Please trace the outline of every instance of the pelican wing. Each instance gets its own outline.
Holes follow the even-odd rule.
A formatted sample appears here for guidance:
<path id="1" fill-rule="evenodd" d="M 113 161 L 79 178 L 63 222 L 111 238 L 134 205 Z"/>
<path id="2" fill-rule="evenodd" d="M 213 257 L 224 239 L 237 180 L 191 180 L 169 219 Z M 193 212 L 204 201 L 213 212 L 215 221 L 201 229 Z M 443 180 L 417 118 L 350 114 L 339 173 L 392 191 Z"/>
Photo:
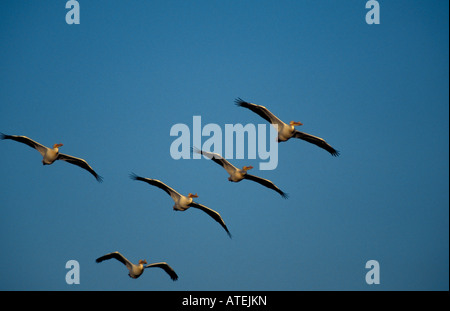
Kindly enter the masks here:
<path id="1" fill-rule="evenodd" d="M 284 125 L 286 124 L 282 121 L 267 109 L 266 107 L 246 102 L 239 98 L 235 100 L 236 105 L 246 108 L 254 112 L 263 118 L 267 121 L 272 124 L 277 124 L 280 130 Z"/>
<path id="2" fill-rule="evenodd" d="M 178 279 L 178 275 L 176 273 L 173 269 L 173 268 L 169 266 L 166 262 L 157 262 L 159 263 L 154 263 L 146 265 L 145 268 L 150 268 L 155 267 L 162 268 L 170 277 L 173 281 L 176 281 Z"/>
<path id="3" fill-rule="evenodd" d="M 216 153 L 207 152 L 196 148 L 192 149 L 197 153 L 201 154 L 205 156 L 209 159 L 222 166 L 230 175 L 234 173 L 234 171 L 239 170 L 228 161 L 218 154 Z"/>
<path id="4" fill-rule="evenodd" d="M 131 179 L 145 182 L 153 186 L 155 186 L 163 190 L 168 194 L 169 194 L 174 201 L 177 201 L 178 199 L 181 195 L 176 191 L 159 180 L 141 177 L 133 173 L 129 175 Z"/>
<path id="5" fill-rule="evenodd" d="M 336 157 L 337 156 L 339 156 L 339 152 L 329 145 L 326 141 L 321 138 L 302 132 L 296 130 L 293 136 L 293 137 L 301 139 L 313 144 L 327 151 L 332 155 Z"/>
<path id="6" fill-rule="evenodd" d="M 6 139 L 10 139 L 19 142 L 23 143 L 39 151 L 39 153 L 43 156 L 44 156 L 48 148 L 45 146 L 25 136 L 12 135 L 8 135 L 1 133 L 0 132 L 0 137 L 2 140 Z"/>
<path id="7" fill-rule="evenodd" d="M 244 177 L 246 179 L 254 181 L 264 186 L 274 190 L 279 193 L 282 197 L 286 199 L 288 198 L 288 194 L 287 194 L 281 190 L 274 184 L 269 180 L 265 179 L 249 174 L 245 174 Z"/>
<path id="8" fill-rule="evenodd" d="M 189 206 L 197 208 L 205 212 L 206 213 L 221 225 L 225 230 L 231 239 L 231 235 L 225 223 L 219 213 L 203 205 L 199 204 L 195 202 L 193 202 L 189 204 Z"/>
<path id="9" fill-rule="evenodd" d="M 99 263 L 105 260 L 114 259 L 118 260 L 119 261 L 125 265 L 130 271 L 132 267 L 132 263 L 130 261 L 117 251 L 102 256 L 96 259 L 96 262 Z"/>
<path id="10" fill-rule="evenodd" d="M 85 160 L 68 155 L 60 153 L 59 152 L 57 159 L 58 160 L 62 160 L 67 162 L 78 166 L 88 171 L 96 178 L 98 182 L 102 182 L 103 178 L 95 172 L 92 168 Z"/>

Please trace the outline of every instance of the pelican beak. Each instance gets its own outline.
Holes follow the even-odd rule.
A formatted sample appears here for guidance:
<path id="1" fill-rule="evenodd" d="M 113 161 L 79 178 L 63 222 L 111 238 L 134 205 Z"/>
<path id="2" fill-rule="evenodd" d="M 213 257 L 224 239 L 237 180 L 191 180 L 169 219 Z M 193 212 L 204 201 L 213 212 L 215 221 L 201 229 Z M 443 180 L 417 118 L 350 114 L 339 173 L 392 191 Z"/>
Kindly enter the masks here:
<path id="1" fill-rule="evenodd" d="M 199 196 L 196 194 L 189 193 L 188 197 L 192 198 L 196 198 Z"/>
<path id="2" fill-rule="evenodd" d="M 244 165 L 243 170 L 247 171 L 248 170 L 253 169 L 253 166 L 245 166 Z"/>
<path id="3" fill-rule="evenodd" d="M 290 125 L 296 126 L 300 126 L 304 124 L 303 123 L 294 121 L 292 121 L 291 120 Z"/>
<path id="4" fill-rule="evenodd" d="M 54 148 L 58 148 L 64 145 L 61 143 L 57 144 L 54 144 Z"/>

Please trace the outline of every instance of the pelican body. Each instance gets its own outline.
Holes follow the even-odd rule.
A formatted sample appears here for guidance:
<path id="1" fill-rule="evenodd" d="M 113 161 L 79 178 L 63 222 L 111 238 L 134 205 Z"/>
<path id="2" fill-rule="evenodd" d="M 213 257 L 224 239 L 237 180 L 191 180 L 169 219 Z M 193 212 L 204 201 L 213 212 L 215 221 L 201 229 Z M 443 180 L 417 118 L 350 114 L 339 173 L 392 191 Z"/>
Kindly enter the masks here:
<path id="1" fill-rule="evenodd" d="M 189 192 L 188 196 L 180 195 L 176 201 L 175 200 L 175 204 L 173 207 L 174 210 L 180 211 L 184 211 L 188 209 L 192 203 L 193 202 L 193 198 L 197 198 L 198 196 L 198 195 L 190 193 Z"/>
<path id="2" fill-rule="evenodd" d="M 143 274 L 145 267 L 144 269 L 144 264 L 148 264 L 146 260 L 139 260 L 138 264 L 131 264 L 131 268 L 129 270 L 129 274 L 128 274 L 131 278 L 136 279 Z"/>
<path id="3" fill-rule="evenodd" d="M 232 182 L 238 182 L 244 179 L 247 174 L 247 171 L 254 168 L 251 166 L 245 166 L 241 169 L 239 169 L 233 166 L 234 168 L 234 170 L 230 172 L 229 171 L 230 177 L 228 177 L 228 180 Z M 206 154 L 206 152 L 203 153 Z"/>
<path id="4" fill-rule="evenodd" d="M 278 134 L 277 141 L 280 142 L 284 142 L 288 140 L 294 136 L 295 132 L 296 131 L 295 126 L 299 126 L 304 125 L 300 122 L 292 121 L 291 120 L 289 124 L 284 123 L 284 121 L 281 125 L 281 128 L 278 129 Z"/>
<path id="5" fill-rule="evenodd" d="M 59 153 L 59 147 L 63 146 L 63 144 L 54 144 L 53 148 L 46 148 L 43 156 L 43 160 L 42 161 L 43 165 L 49 165 L 56 161 L 58 159 Z"/>

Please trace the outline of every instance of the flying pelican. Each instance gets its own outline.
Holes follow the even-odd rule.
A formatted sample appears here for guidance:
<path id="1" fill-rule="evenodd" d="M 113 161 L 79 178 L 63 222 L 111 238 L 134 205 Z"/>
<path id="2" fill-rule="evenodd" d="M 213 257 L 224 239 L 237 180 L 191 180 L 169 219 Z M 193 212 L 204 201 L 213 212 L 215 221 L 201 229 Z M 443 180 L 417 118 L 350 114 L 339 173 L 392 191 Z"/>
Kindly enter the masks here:
<path id="1" fill-rule="evenodd" d="M 196 148 L 192 149 L 197 153 L 204 155 L 209 159 L 213 160 L 216 163 L 220 165 L 227 171 L 230 176 L 228 180 L 232 182 L 238 182 L 244 179 L 252 180 L 266 187 L 274 190 L 279 193 L 282 197 L 286 199 L 288 198 L 288 194 L 287 194 L 281 190 L 274 184 L 269 180 L 258 177 L 247 173 L 247 171 L 253 168 L 252 166 L 245 166 L 241 169 L 239 169 L 234 166 L 228 161 L 216 153 L 207 152 Z"/>
<path id="2" fill-rule="evenodd" d="M 170 277 L 174 281 L 178 280 L 178 276 L 172 268 L 165 262 L 161 262 L 149 264 L 145 266 L 143 265 L 148 263 L 146 260 L 139 260 L 139 263 L 136 265 L 130 262 L 130 261 L 117 251 L 102 256 L 96 259 L 96 262 L 99 263 L 105 260 L 108 260 L 113 258 L 119 261 L 125 265 L 129 271 L 128 275 L 132 278 L 136 279 L 143 274 L 145 268 L 149 268 L 156 267 L 162 268 Z"/>
<path id="3" fill-rule="evenodd" d="M 102 182 L 103 178 L 94 171 L 91 167 L 85 160 L 68 155 L 59 153 L 59 147 L 63 146 L 63 144 L 54 144 L 53 148 L 49 148 L 41 144 L 34 141 L 26 136 L 8 135 L 0 133 L 0 137 L 3 141 L 5 139 L 10 139 L 19 142 L 23 143 L 39 151 L 39 152 L 43 157 L 42 161 L 43 165 L 49 165 L 58 160 L 62 160 L 67 162 L 78 166 L 90 172 L 97 180 L 97 181 Z"/>
<path id="4" fill-rule="evenodd" d="M 278 142 L 283 142 L 288 140 L 291 138 L 298 138 L 304 140 L 328 151 L 331 155 L 335 156 L 339 156 L 339 152 L 329 145 L 326 141 L 321 138 L 302 132 L 296 130 L 293 126 L 300 126 L 304 124 L 300 122 L 290 121 L 289 125 L 282 121 L 267 109 L 266 107 L 247 102 L 241 99 L 240 97 L 235 100 L 236 105 L 249 109 L 257 114 L 273 125 L 277 125 L 278 135 Z"/>
<path id="5" fill-rule="evenodd" d="M 185 211 L 190 207 L 194 207 L 199 209 L 206 213 L 221 225 L 225 230 L 231 239 L 231 235 L 225 223 L 221 217 L 219 213 L 203 205 L 197 203 L 193 201 L 193 198 L 197 198 L 199 195 L 190 193 L 186 196 L 180 194 L 176 191 L 159 180 L 141 177 L 133 173 L 129 175 L 131 179 L 136 180 L 143 181 L 153 186 L 155 186 L 163 190 L 172 197 L 175 203 L 173 207 L 174 211 Z"/>

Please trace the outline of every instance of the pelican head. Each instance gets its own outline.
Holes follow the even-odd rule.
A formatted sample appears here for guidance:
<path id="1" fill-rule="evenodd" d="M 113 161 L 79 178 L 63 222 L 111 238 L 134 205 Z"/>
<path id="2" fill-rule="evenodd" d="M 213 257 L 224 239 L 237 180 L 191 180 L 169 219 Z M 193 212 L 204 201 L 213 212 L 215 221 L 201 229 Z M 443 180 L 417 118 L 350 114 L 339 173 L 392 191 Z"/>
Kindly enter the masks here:
<path id="1" fill-rule="evenodd" d="M 54 144 L 53 148 L 58 148 L 64 145 L 60 143 L 58 144 Z"/>
<path id="2" fill-rule="evenodd" d="M 139 264 L 147 264 L 147 261 L 145 260 L 139 260 Z"/>
<path id="3" fill-rule="evenodd" d="M 196 194 L 189 193 L 188 196 L 190 198 L 196 198 L 199 196 Z"/>
<path id="4" fill-rule="evenodd" d="M 245 171 L 249 171 L 247 170 L 253 169 L 253 166 L 244 166 L 243 169 Z"/>
<path id="5" fill-rule="evenodd" d="M 294 121 L 290 121 L 290 125 L 293 126 L 299 126 L 303 125 L 303 123 Z"/>

